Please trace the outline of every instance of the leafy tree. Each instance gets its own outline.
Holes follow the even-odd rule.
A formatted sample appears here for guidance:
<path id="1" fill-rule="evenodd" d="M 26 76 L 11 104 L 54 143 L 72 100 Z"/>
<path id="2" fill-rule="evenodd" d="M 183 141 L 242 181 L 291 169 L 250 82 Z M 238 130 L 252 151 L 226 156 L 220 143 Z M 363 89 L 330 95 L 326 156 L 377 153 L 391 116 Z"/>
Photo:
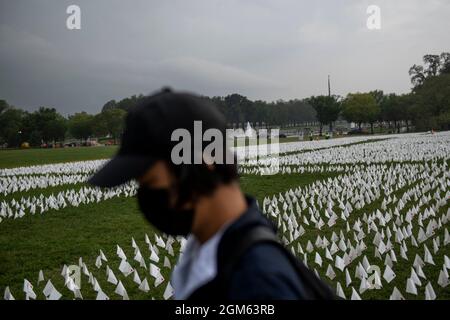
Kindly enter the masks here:
<path id="1" fill-rule="evenodd" d="M 26 114 L 23 110 L 17 109 L 12 107 L 8 105 L 3 111 L 0 115 L 0 143 L 4 144 L 5 143 L 10 147 L 16 147 L 20 145 L 24 141 L 23 130 L 23 120 Z"/>
<path id="2" fill-rule="evenodd" d="M 56 141 L 64 139 L 67 130 L 67 126 L 66 119 L 57 112 L 55 108 L 41 107 L 36 111 L 29 114 L 24 120 L 24 132 L 26 137 L 31 137 L 31 132 L 35 131 L 34 136 L 35 140 L 37 140 L 36 136 L 38 131 L 40 132 L 42 141 L 47 143 L 52 141 Z"/>
<path id="3" fill-rule="evenodd" d="M 417 111 L 414 107 L 414 99 L 413 95 L 409 94 L 397 95 L 393 93 L 385 96 L 381 105 L 382 115 L 383 120 L 390 122 L 389 123 L 393 122 L 395 130 L 399 133 L 400 131 L 400 126 L 401 120 L 405 122 L 407 127 L 407 131 L 409 131 L 409 122 L 418 116 L 415 115 Z"/>
<path id="4" fill-rule="evenodd" d="M 360 130 L 362 123 L 369 123 L 371 126 L 371 131 L 373 134 L 373 124 L 377 120 L 379 116 L 380 108 L 377 104 L 375 99 L 373 95 L 369 93 L 356 93 L 352 94 L 348 94 L 346 98 L 343 102 L 343 109 L 342 113 L 344 117 L 347 121 L 357 123 Z"/>
<path id="5" fill-rule="evenodd" d="M 93 123 L 94 116 L 86 113 L 87 112 L 82 112 L 78 113 L 73 114 L 75 115 L 69 116 L 69 123 L 68 127 L 71 134 L 75 138 L 83 140 L 87 140 L 93 134 L 93 130 L 94 122 Z"/>
<path id="6" fill-rule="evenodd" d="M 114 108 L 116 109 L 111 109 L 101 113 L 95 118 L 98 122 L 99 126 L 96 133 L 104 134 L 108 134 L 113 137 L 116 143 L 118 137 L 122 134 L 124 124 L 124 120 L 126 113 L 123 109 Z"/>
<path id="7" fill-rule="evenodd" d="M 391 93 L 391 94 L 386 95 L 381 104 L 381 113 L 384 120 L 389 122 L 389 129 L 392 122 L 394 123 L 394 127 L 397 131 L 397 123 L 402 120 L 402 112 L 398 97 L 395 93 Z"/>
<path id="8" fill-rule="evenodd" d="M 202 98 L 211 100 L 219 109 L 224 115 L 228 123 L 243 123 L 247 121 L 253 123 L 257 122 L 261 124 L 263 122 L 267 125 L 277 125 L 282 126 L 307 121 L 315 121 L 315 110 L 305 101 L 296 99 L 287 101 L 281 100 L 274 102 L 267 102 L 259 100 L 255 101 L 251 101 L 247 97 L 237 94 L 232 94 L 224 97 L 211 97 L 213 98 L 204 97 Z"/>
<path id="9" fill-rule="evenodd" d="M 426 78 L 427 77 L 437 76 L 441 66 L 440 65 L 441 61 L 439 55 L 434 55 L 428 54 L 423 57 L 423 60 L 426 66 L 425 71 Z"/>
<path id="10" fill-rule="evenodd" d="M 109 101 L 103 106 L 101 111 L 103 112 L 111 109 L 117 108 L 117 102 L 115 100 L 111 100 Z"/>
<path id="11" fill-rule="evenodd" d="M 0 115 L 10 107 L 8 103 L 7 104 L 6 100 L 0 100 Z"/>
<path id="12" fill-rule="evenodd" d="M 426 54 L 423 58 L 424 66 L 414 64 L 409 70 L 409 74 L 411 77 L 411 81 L 415 88 L 421 87 L 427 78 L 432 77 L 443 74 L 450 73 L 450 53 L 444 52 L 439 55 Z"/>
<path id="13" fill-rule="evenodd" d="M 421 85 L 424 81 L 426 77 L 424 72 L 424 68 L 423 66 L 414 64 L 410 69 L 409 72 L 409 74 L 411 78 L 411 82 L 415 88 Z"/>
<path id="14" fill-rule="evenodd" d="M 135 95 L 123 99 L 117 103 L 117 108 L 122 109 L 122 110 L 127 112 L 132 109 L 140 103 L 145 97 L 142 94 L 137 96 Z"/>
<path id="15" fill-rule="evenodd" d="M 415 91 L 414 95 L 415 105 L 415 109 L 414 113 L 416 114 L 415 122 L 417 129 L 422 130 L 439 129 L 448 129 L 450 125 L 450 120 L 449 116 L 450 110 L 450 74 L 444 74 L 429 78 L 424 82 L 422 86 Z"/>
<path id="16" fill-rule="evenodd" d="M 376 102 L 375 98 L 371 95 L 370 96 L 374 99 L 367 98 L 367 103 L 365 107 L 366 112 L 365 114 L 364 121 L 370 125 L 371 129 L 371 134 L 374 134 L 374 123 L 378 121 L 381 111 L 380 107 Z"/>
<path id="17" fill-rule="evenodd" d="M 450 53 L 444 52 L 439 55 L 424 55 L 423 60 L 425 66 L 420 66 L 414 65 L 410 70 L 411 80 L 414 86 L 413 93 L 409 98 L 407 112 L 408 110 L 408 116 L 414 123 L 417 130 L 429 130 L 435 128 L 447 129 L 450 124 L 448 115 L 450 102 L 449 103 L 450 87 L 449 81 L 450 71 Z"/>
<path id="18" fill-rule="evenodd" d="M 398 97 L 399 101 L 400 108 L 400 112 L 402 117 L 402 119 L 405 123 L 407 128 L 407 132 L 411 131 L 410 130 L 410 121 L 414 119 L 415 118 L 414 99 L 413 95 L 411 94 L 403 94 Z M 396 131 L 399 132 L 399 129 Z"/>
<path id="19" fill-rule="evenodd" d="M 370 92 L 369 92 L 374 98 L 377 104 L 377 105 L 381 105 L 385 97 L 384 92 L 381 90 L 375 90 Z"/>
<path id="20" fill-rule="evenodd" d="M 446 74 L 450 73 L 450 53 L 446 52 L 442 52 L 440 57 L 441 59 L 441 61 L 439 73 L 442 74 Z"/>
<path id="21" fill-rule="evenodd" d="M 93 134 L 97 137 L 103 137 L 109 134 L 108 130 L 106 120 L 103 114 L 105 112 L 102 112 L 97 114 L 94 116 L 93 123 L 96 125 L 93 125 Z M 107 112 L 109 111 L 104 111 Z"/>
<path id="22" fill-rule="evenodd" d="M 58 114 L 56 114 L 55 118 L 49 121 L 44 131 L 44 135 L 48 135 L 49 139 L 55 141 L 64 141 L 68 126 L 67 121 L 62 115 Z"/>
<path id="23" fill-rule="evenodd" d="M 27 139 L 31 146 L 40 146 L 42 142 L 42 132 L 38 130 L 34 130 L 28 135 L 28 139 Z"/>

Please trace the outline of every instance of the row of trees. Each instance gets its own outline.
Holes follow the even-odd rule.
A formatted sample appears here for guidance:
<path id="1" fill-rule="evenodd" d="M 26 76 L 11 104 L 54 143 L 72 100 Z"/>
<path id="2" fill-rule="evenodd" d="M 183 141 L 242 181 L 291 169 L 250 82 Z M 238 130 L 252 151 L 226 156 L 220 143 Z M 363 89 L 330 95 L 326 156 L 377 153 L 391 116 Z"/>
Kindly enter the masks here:
<path id="1" fill-rule="evenodd" d="M 126 113 L 123 109 L 114 108 L 105 110 L 96 115 L 92 115 L 85 112 L 77 113 L 68 117 L 69 129 L 69 133 L 74 137 L 80 139 L 85 140 L 93 136 L 99 137 L 108 136 L 112 138 L 116 141 L 120 136 L 122 132 L 124 119 Z"/>
<path id="2" fill-rule="evenodd" d="M 413 101 L 414 105 L 410 113 L 414 116 L 418 130 L 423 130 L 429 128 L 450 129 L 450 53 L 445 52 L 440 55 L 425 55 L 423 58 L 424 65 L 414 65 L 409 72 L 414 87 L 412 91 Z"/>
<path id="3" fill-rule="evenodd" d="M 321 134 L 326 124 L 332 132 L 334 122 L 341 118 L 357 124 L 360 129 L 363 123 L 370 125 L 372 133 L 375 124 L 392 126 L 400 133 L 400 124 L 405 123 L 408 131 L 411 124 L 419 131 L 434 129 L 450 129 L 450 53 L 443 53 L 439 55 L 425 55 L 423 59 L 424 65 L 413 65 L 409 71 L 413 88 L 411 93 L 401 95 L 393 94 L 385 94 L 379 90 L 366 93 L 350 93 L 345 98 L 333 95 L 327 96 L 315 96 L 301 100 L 278 101 L 274 102 L 252 101 L 242 95 L 234 94 L 223 97 L 204 97 L 217 105 L 227 119 L 228 123 L 243 123 L 247 121 L 254 123 L 264 123 L 269 126 L 285 126 L 303 122 L 319 121 Z M 14 147 L 25 141 L 33 145 L 63 140 L 68 137 L 84 140 L 94 136 L 99 137 L 108 136 L 117 140 L 123 129 L 123 120 L 127 112 L 141 102 L 143 95 L 135 95 L 118 101 L 112 100 L 106 103 L 99 114 L 93 115 L 85 112 L 77 113 L 66 118 L 61 115 L 53 108 L 42 107 L 32 113 L 10 106 L 5 100 L 0 100 L 0 144 Z"/>
<path id="4" fill-rule="evenodd" d="M 373 133 L 374 124 L 393 126 L 397 132 L 400 132 L 400 124 L 405 123 L 408 132 L 412 123 L 418 131 L 434 129 L 441 129 L 446 130 L 450 129 L 450 53 L 443 53 L 439 55 L 427 55 L 423 56 L 424 65 L 413 65 L 409 72 L 413 86 L 411 93 L 400 95 L 392 93 L 386 95 L 380 90 L 364 93 L 351 93 L 344 98 L 337 96 L 318 96 L 307 99 L 308 103 L 315 109 L 317 119 L 320 123 L 320 135 L 324 125 L 329 125 L 331 132 L 333 123 L 340 117 L 350 122 L 356 123 L 361 130 L 362 124 L 369 124 Z"/>
<path id="5" fill-rule="evenodd" d="M 66 138 L 74 138 L 84 140 L 94 136 L 98 137 L 109 136 L 115 140 L 120 137 L 123 127 L 123 120 L 127 112 L 139 104 L 144 97 L 143 95 L 134 96 L 118 101 L 112 100 L 107 102 L 102 108 L 100 113 L 94 115 L 84 112 L 76 113 L 65 118 L 57 112 L 54 108 L 40 107 L 37 111 L 29 112 L 10 106 L 5 100 L 0 100 L 0 145 L 6 144 L 11 147 L 19 146 L 23 142 L 27 142 L 34 146 L 55 141 L 60 141 Z M 316 121 L 314 109 L 304 100 L 294 100 L 286 101 L 280 100 L 276 102 L 252 101 L 246 97 L 238 94 L 232 94 L 224 97 L 202 97 L 215 103 L 224 115 L 229 123 L 243 123 L 247 121 L 269 125 L 285 126 L 291 124 L 308 121 Z"/>
<path id="6" fill-rule="evenodd" d="M 400 122 L 406 123 L 408 132 L 412 119 L 413 113 L 411 109 L 412 103 L 412 97 L 408 94 L 400 95 L 392 94 L 384 95 L 383 91 L 376 91 L 365 93 L 349 93 L 345 99 L 338 96 L 317 96 L 309 98 L 308 101 L 316 111 L 317 119 L 320 123 L 320 134 L 322 134 L 323 126 L 328 125 L 331 132 L 333 128 L 333 123 L 341 117 L 349 122 L 356 123 L 360 131 L 362 124 L 368 124 L 371 128 L 371 133 L 373 133 L 375 123 L 391 126 L 398 132 L 400 132 Z"/>
<path id="7" fill-rule="evenodd" d="M 275 102 L 267 102 L 259 100 L 255 101 L 251 101 L 246 97 L 239 94 L 233 94 L 223 97 L 216 96 L 211 98 L 206 96 L 202 98 L 210 100 L 216 105 L 225 116 L 229 123 L 241 123 L 245 122 L 260 123 L 264 122 L 269 125 L 275 125 L 284 126 L 289 124 L 307 121 L 315 121 L 315 113 L 311 106 L 304 100 L 291 100 L 287 101 L 279 100 Z M 135 107 L 146 96 L 142 95 L 134 95 L 118 101 L 110 100 L 102 107 L 102 113 L 109 110 L 120 109 L 127 112 Z"/>
<path id="8" fill-rule="evenodd" d="M 279 100 L 275 102 L 267 102 L 259 100 L 255 101 L 250 100 L 244 96 L 237 94 L 233 94 L 223 97 L 215 97 L 211 98 L 205 97 L 206 99 L 210 99 L 220 110 L 225 116 L 228 123 L 243 123 L 248 121 L 254 123 L 264 123 L 269 126 L 286 126 L 301 122 L 307 122 L 316 121 L 315 112 L 311 105 L 305 100 L 291 100 L 287 101 Z"/>
<path id="9" fill-rule="evenodd" d="M 48 141 L 59 140 L 63 138 L 67 130 L 67 123 L 66 119 L 56 112 L 55 108 L 48 108 L 42 107 L 38 110 L 32 113 L 27 112 L 20 109 L 9 106 L 5 100 L 0 100 L 0 143 L 10 146 L 18 146 L 21 142 L 26 141 L 34 145 L 38 145 L 43 141 Z"/>

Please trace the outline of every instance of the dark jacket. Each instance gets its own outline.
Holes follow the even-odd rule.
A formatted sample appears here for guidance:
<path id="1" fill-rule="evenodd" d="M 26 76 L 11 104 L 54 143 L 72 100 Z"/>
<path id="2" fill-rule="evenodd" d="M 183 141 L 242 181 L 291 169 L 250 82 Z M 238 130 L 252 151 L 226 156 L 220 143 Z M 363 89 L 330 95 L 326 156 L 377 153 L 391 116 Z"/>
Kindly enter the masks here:
<path id="1" fill-rule="evenodd" d="M 188 299 L 192 300 L 237 299 L 278 299 L 282 300 L 295 299 L 302 299 L 302 285 L 295 269 L 281 248 L 267 243 L 256 243 L 245 252 L 238 261 L 234 268 L 230 278 L 225 287 L 219 274 L 212 280 L 194 291 Z M 227 252 L 234 249 L 231 244 L 236 236 L 243 236 L 247 230 L 257 225 L 263 225 L 267 226 L 275 231 L 273 224 L 261 214 L 254 199 L 247 197 L 248 207 L 247 211 L 234 222 L 225 230 L 218 247 L 218 256 L 222 254 L 226 257 Z"/>

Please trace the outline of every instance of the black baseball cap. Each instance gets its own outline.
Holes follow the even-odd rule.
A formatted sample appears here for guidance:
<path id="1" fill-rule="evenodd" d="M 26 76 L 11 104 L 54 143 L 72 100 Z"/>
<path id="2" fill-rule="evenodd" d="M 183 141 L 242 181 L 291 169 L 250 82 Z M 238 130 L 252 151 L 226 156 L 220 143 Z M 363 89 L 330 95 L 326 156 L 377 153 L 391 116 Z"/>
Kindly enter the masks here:
<path id="1" fill-rule="evenodd" d="M 170 161 L 172 149 L 179 141 L 171 141 L 172 133 L 176 128 L 186 129 L 193 137 L 194 129 L 194 121 L 202 121 L 202 131 L 211 128 L 219 129 L 225 136 L 226 122 L 224 117 L 213 103 L 205 98 L 190 93 L 174 92 L 169 88 L 164 88 L 160 92 L 146 97 L 135 107 L 128 112 L 125 121 L 125 125 L 118 153 L 88 180 L 90 184 L 102 187 L 111 187 L 119 185 L 141 176 L 158 160 Z"/>

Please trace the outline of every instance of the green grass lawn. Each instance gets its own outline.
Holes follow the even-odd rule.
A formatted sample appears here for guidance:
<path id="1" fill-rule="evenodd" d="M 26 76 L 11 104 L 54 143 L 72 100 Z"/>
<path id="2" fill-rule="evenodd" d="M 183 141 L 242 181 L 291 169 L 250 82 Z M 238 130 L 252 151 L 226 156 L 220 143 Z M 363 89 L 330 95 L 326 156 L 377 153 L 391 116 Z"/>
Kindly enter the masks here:
<path id="1" fill-rule="evenodd" d="M 39 148 L 25 149 L 14 149 L 0 150 L 0 169 L 5 168 L 11 168 L 23 166 L 27 166 L 47 164 L 78 161 L 102 159 L 106 159 L 111 157 L 118 151 L 118 146 L 100 146 L 96 147 L 76 147 L 66 148 L 44 149 Z M 280 138 L 278 143 L 283 143 L 296 142 L 301 141 L 296 137 L 289 137 L 287 138 Z M 374 139 L 370 142 L 377 142 L 385 139 Z M 250 140 L 246 140 L 246 145 L 249 145 L 249 141 Z M 358 142 L 353 144 L 366 143 L 364 142 Z"/>
<path id="2" fill-rule="evenodd" d="M 0 168 L 10 168 L 22 166 L 27 166 L 66 162 L 77 161 L 103 159 L 112 157 L 117 151 L 117 146 L 101 146 L 97 147 L 80 147 L 66 148 L 44 149 L 28 149 L 0 150 Z"/>
<path id="3" fill-rule="evenodd" d="M 118 150 L 118 146 L 99 146 L 97 147 L 73 147 L 49 149 L 36 148 L 28 149 L 12 149 L 0 150 L 0 169 L 5 168 L 9 168 L 56 163 L 67 162 L 90 160 L 105 159 L 112 157 Z M 289 137 L 287 138 L 280 138 L 278 143 L 286 143 L 299 141 L 299 139 L 295 137 Z M 249 145 L 249 141 L 247 140 L 245 145 Z"/>

